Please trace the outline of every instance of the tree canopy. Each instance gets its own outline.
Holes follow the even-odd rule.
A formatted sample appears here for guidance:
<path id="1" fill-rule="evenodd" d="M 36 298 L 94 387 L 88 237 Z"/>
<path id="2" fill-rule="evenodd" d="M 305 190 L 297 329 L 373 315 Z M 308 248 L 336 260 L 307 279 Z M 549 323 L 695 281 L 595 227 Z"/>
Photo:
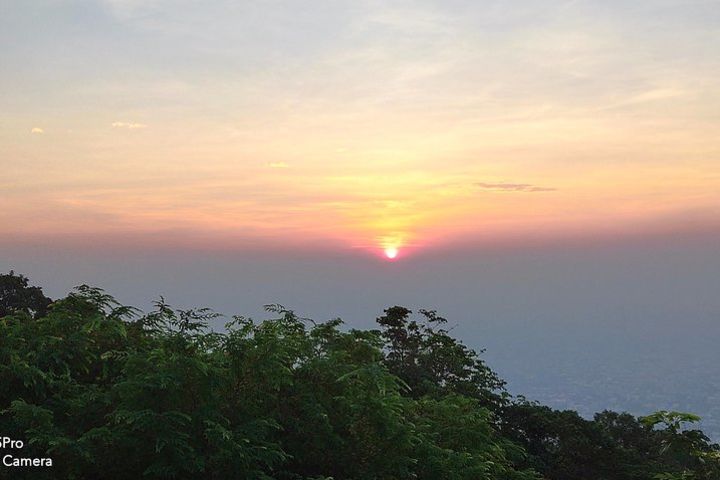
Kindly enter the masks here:
<path id="1" fill-rule="evenodd" d="M 29 286 L 29 280 L 22 275 L 18 275 L 11 271 L 7 274 L 0 275 L 0 317 L 19 312 L 24 312 L 32 316 L 37 317 L 45 315 L 51 300 L 43 294 L 41 287 Z"/>
<path id="2" fill-rule="evenodd" d="M 147 315 L 120 304 L 102 290 L 83 286 L 51 304 L 27 279 L 12 274 L 0 278 L 14 293 L 0 297 L 8 308 L 0 313 L 0 433 L 25 442 L 23 456 L 53 458 L 52 468 L 19 469 L 0 465 L 0 478 L 65 479 L 275 479 L 279 480 L 362 479 L 492 479 L 523 480 L 692 478 L 719 479 L 718 450 L 700 431 L 682 428 L 696 417 L 675 412 L 659 412 L 642 419 L 624 413 L 602 412 L 590 421 L 570 411 L 558 411 L 508 395 L 500 378 L 482 359 L 443 328 L 445 320 L 432 311 L 420 311 L 417 319 L 406 307 L 390 307 L 377 320 L 378 330 L 348 329 L 340 320 L 318 323 L 301 318 L 279 305 L 268 306 L 269 319 L 257 321 L 237 315 L 219 333 L 207 326 L 218 315 L 209 310 L 175 310 L 161 298 Z"/>

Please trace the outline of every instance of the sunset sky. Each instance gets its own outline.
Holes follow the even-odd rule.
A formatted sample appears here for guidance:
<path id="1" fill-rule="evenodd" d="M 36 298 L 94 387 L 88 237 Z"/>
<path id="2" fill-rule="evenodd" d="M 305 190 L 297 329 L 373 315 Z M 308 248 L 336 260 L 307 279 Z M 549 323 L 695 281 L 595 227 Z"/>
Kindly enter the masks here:
<path id="1" fill-rule="evenodd" d="M 67 245 L 71 247 L 199 249 L 211 251 L 276 250 L 281 253 L 300 249 L 381 254 L 384 248 L 398 248 L 398 259 L 457 244 L 476 245 L 533 242 L 538 240 L 607 238 L 720 231 L 720 14 L 717 1 L 389 1 L 267 2 L 136 0 L 0 1 L 0 224 L 4 227 L 0 245 Z"/>
<path id="2" fill-rule="evenodd" d="M 264 318 L 263 304 L 277 302 L 317 321 L 341 316 L 349 327 L 371 327 L 384 308 L 395 305 L 436 310 L 450 319 L 451 331 L 473 348 L 488 348 L 485 357 L 514 391 L 558 408 L 577 409 L 586 415 L 604 407 L 644 414 L 661 408 L 694 412 L 708 418 L 720 439 L 720 409 L 708 403 L 707 389 L 720 390 L 720 349 L 720 3 L 716 0 L 477 1 L 473 0 L 401 1 L 0 0 L 0 273 L 15 269 L 57 299 L 82 283 L 104 288 L 122 302 L 148 311 L 160 294 L 174 307 L 210 307 L 222 313 Z"/>

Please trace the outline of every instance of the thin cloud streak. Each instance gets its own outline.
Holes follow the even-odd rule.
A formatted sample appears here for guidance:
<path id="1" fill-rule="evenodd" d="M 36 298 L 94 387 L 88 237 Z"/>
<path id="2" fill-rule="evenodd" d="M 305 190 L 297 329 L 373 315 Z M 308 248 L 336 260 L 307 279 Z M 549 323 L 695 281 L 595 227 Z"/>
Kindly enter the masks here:
<path id="1" fill-rule="evenodd" d="M 289 166 L 287 163 L 283 162 L 272 162 L 268 164 L 268 167 L 272 168 L 281 169 L 288 168 Z"/>
<path id="2" fill-rule="evenodd" d="M 135 129 L 142 129 L 147 128 L 147 125 L 142 123 L 132 122 L 124 122 L 116 121 L 118 122 L 114 122 L 110 125 L 114 128 Z"/>
<path id="3" fill-rule="evenodd" d="M 492 183 L 478 182 L 473 185 L 479 188 L 485 190 L 507 192 L 547 192 L 556 191 L 556 188 L 543 187 L 530 184 L 518 183 Z"/>

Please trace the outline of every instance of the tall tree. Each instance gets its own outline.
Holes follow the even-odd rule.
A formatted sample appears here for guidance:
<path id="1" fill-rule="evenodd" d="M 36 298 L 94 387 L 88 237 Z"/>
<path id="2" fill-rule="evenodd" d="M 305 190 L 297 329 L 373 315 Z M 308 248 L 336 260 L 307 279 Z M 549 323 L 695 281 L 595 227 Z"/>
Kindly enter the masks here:
<path id="1" fill-rule="evenodd" d="M 477 352 L 451 336 L 444 326 L 448 321 L 432 310 L 419 310 L 420 319 L 411 318 L 412 311 L 404 307 L 395 306 L 385 310 L 383 316 L 377 318 L 385 344 L 385 362 L 391 372 L 401 378 L 409 387 L 411 396 L 417 398 L 427 395 L 459 394 L 480 400 L 483 405 L 497 411 L 508 397 L 504 389 L 505 383 L 479 356 Z"/>
<path id="2" fill-rule="evenodd" d="M 42 289 L 36 286 L 30 286 L 28 278 L 11 270 L 8 274 L 4 274 L 0 275 L 0 317 L 19 312 L 23 312 L 37 318 L 45 315 L 52 300 L 44 295 Z"/>

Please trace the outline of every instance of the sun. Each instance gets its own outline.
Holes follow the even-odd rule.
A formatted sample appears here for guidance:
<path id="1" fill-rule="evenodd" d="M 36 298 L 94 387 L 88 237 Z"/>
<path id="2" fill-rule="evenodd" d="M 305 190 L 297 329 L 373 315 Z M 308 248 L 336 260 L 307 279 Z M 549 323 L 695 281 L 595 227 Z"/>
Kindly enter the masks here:
<path id="1" fill-rule="evenodd" d="M 398 249 L 394 247 L 388 247 L 384 249 L 384 253 L 387 258 L 391 260 L 396 258 L 398 254 Z"/>

